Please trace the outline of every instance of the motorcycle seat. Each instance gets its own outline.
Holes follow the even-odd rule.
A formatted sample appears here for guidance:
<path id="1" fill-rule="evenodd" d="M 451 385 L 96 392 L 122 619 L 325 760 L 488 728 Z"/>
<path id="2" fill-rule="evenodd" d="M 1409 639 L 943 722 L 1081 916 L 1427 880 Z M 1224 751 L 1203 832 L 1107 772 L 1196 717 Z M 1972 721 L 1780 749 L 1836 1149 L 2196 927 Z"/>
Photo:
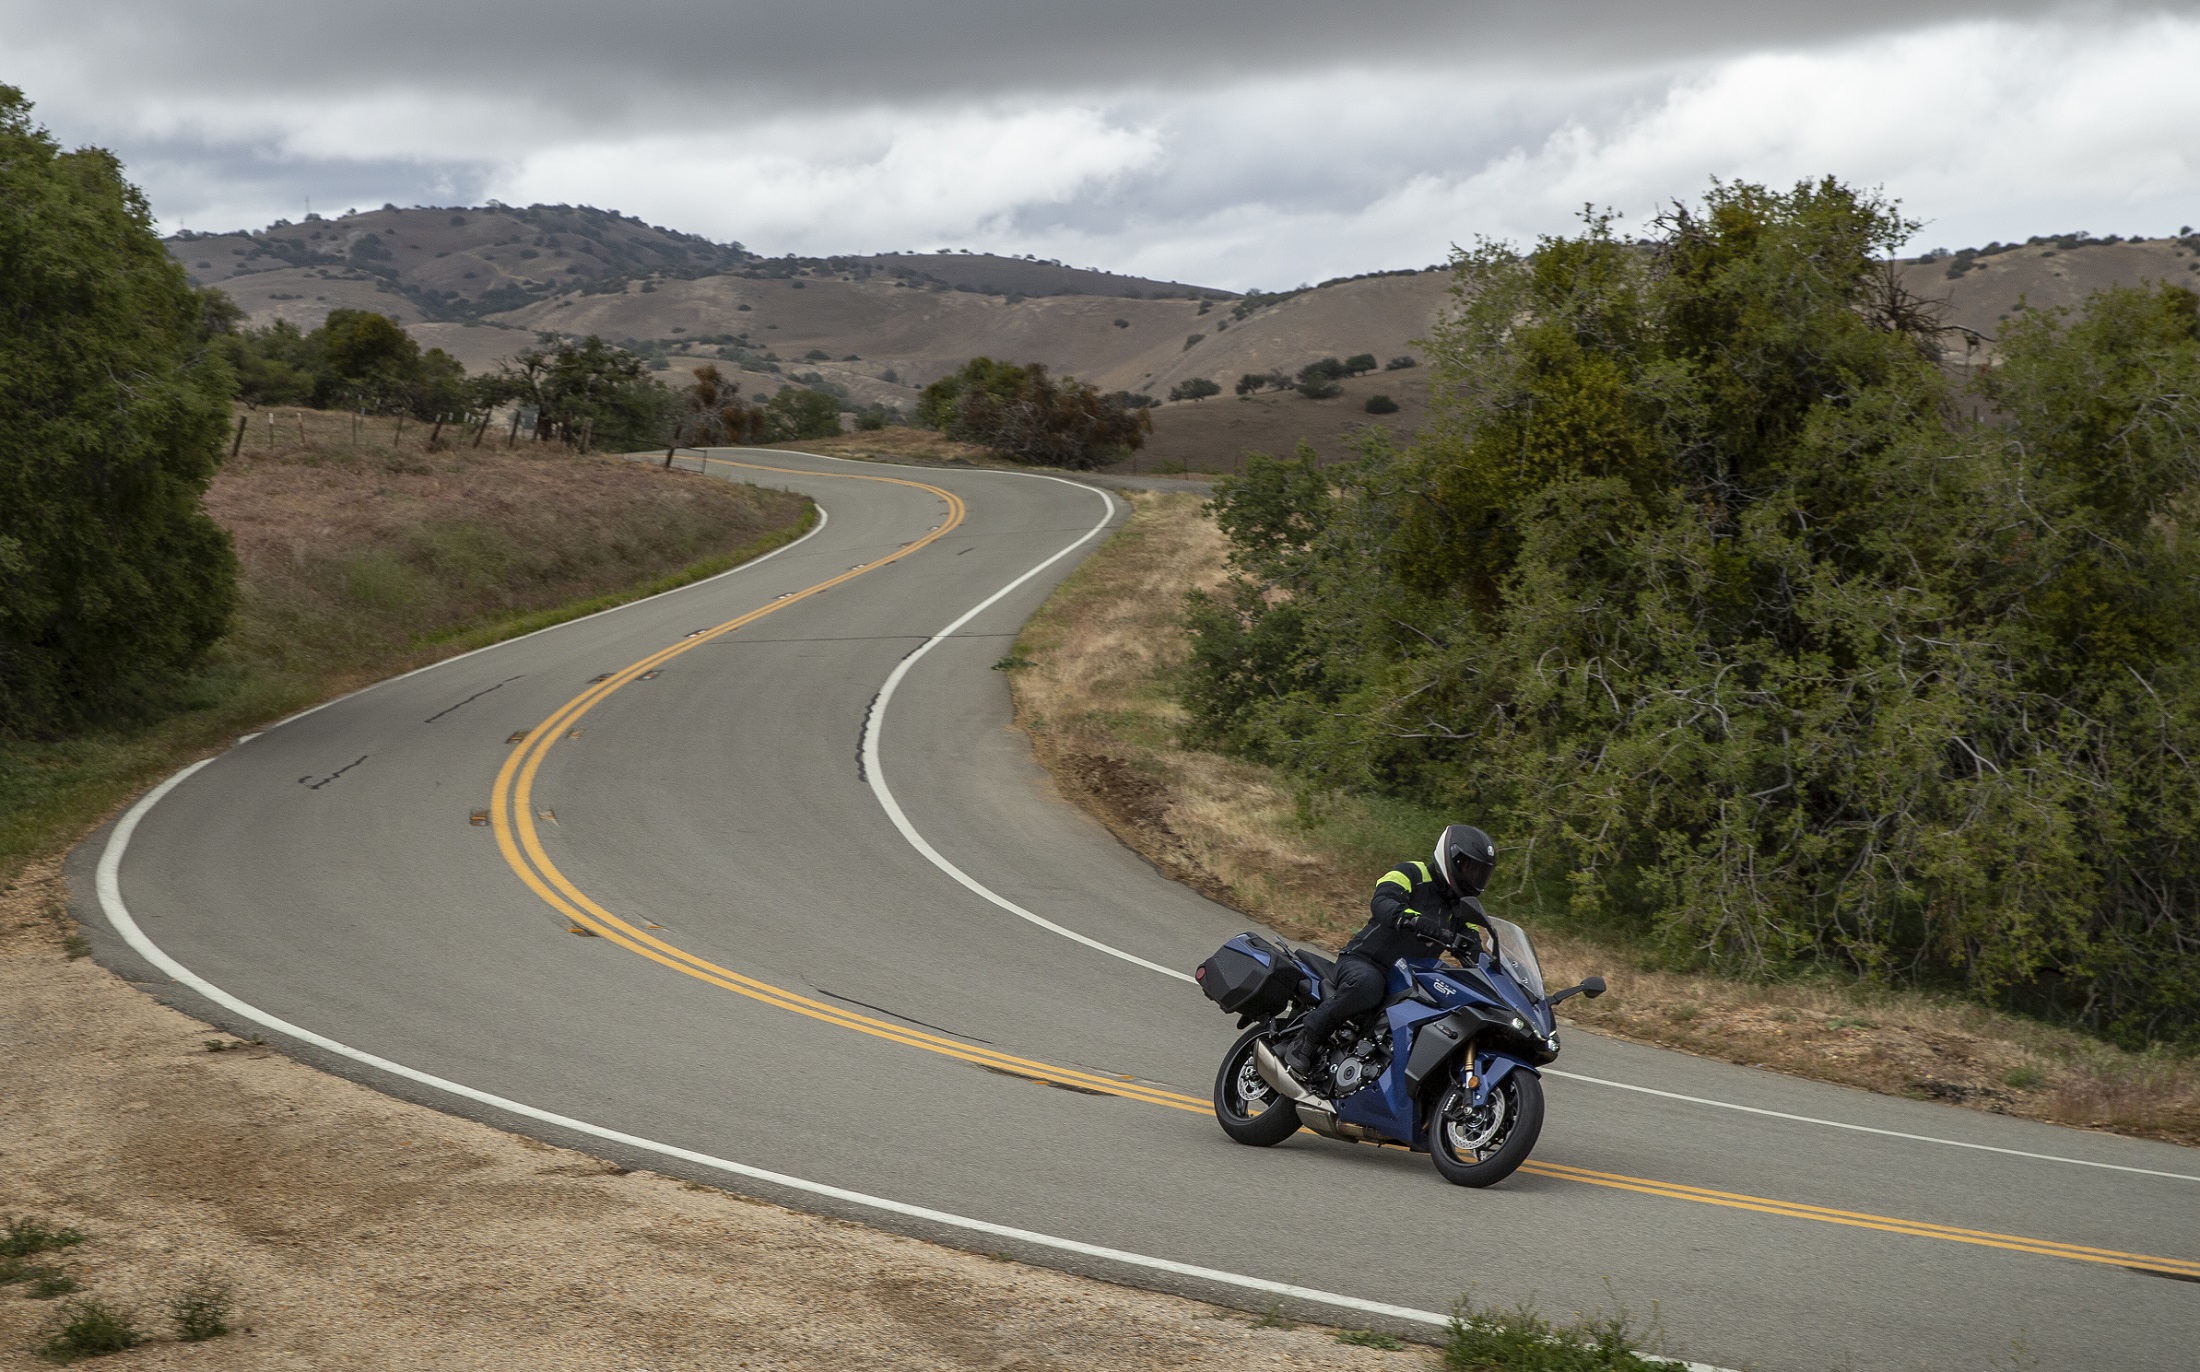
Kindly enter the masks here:
<path id="1" fill-rule="evenodd" d="M 1303 965 L 1309 968 L 1326 987 L 1333 982 L 1336 969 L 1334 962 L 1316 952 L 1306 949 L 1297 949 L 1293 955 Z"/>

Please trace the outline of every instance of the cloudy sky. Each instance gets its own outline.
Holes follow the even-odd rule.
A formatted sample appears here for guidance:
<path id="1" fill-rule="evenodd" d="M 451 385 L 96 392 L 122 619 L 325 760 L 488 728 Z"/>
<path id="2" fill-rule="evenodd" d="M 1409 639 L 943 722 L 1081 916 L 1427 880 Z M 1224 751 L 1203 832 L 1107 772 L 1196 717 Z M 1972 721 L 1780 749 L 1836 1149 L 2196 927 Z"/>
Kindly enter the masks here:
<path id="1" fill-rule="evenodd" d="M 57 137 L 114 148 L 147 191 L 165 228 L 230 229 L 358 206 L 550 201 L 594 204 L 773 254 L 972 247 L 1247 289 L 1439 261 L 1454 242 L 1564 230 L 1586 201 L 1641 219 L 1719 176 L 1782 182 L 1828 173 L 1893 194 L 1928 224 L 1915 246 L 1956 246 L 2055 231 L 2160 235 L 2200 221 L 2200 3 L 2090 4 L 1578 0 L 1268 0 L 865 0 L 536 0 L 351 0 L 343 5 L 232 0 L 0 0 L 0 81 L 23 88 Z"/>

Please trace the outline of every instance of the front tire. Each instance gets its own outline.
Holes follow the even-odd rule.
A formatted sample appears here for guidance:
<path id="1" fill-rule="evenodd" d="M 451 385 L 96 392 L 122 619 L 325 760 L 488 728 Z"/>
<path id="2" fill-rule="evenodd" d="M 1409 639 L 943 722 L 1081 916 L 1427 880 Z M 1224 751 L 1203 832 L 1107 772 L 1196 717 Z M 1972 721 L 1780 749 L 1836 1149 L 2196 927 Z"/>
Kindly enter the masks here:
<path id="1" fill-rule="evenodd" d="M 1452 1184 L 1478 1188 L 1490 1186 L 1509 1176 L 1526 1160 L 1539 1136 L 1544 1117 L 1544 1100 L 1539 1078 L 1524 1069 L 1514 1069 L 1501 1080 L 1479 1112 L 1468 1109 L 1472 1094 L 1455 1071 L 1430 1112 L 1424 1139 L 1437 1171 Z"/>
<path id="2" fill-rule="evenodd" d="M 1212 1097 L 1217 1121 L 1232 1140 L 1248 1146 L 1265 1147 L 1276 1145 L 1297 1131 L 1300 1123 L 1294 1103 L 1280 1096 L 1260 1075 L 1254 1059 L 1254 1045 L 1270 1035 L 1270 1026 L 1261 1023 L 1246 1031 L 1232 1046 L 1219 1069 Z"/>

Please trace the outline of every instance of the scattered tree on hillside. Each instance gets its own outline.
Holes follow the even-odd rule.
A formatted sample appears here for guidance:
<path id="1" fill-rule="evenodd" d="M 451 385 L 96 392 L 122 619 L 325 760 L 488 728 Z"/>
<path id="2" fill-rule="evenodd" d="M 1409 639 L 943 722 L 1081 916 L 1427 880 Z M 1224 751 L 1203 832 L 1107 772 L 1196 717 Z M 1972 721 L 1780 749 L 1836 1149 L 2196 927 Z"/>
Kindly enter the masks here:
<path id="1" fill-rule="evenodd" d="M 1418 365 L 1417 359 L 1410 355 L 1400 355 L 1389 359 L 1384 365 L 1384 370 L 1391 371 L 1410 369 Z"/>
<path id="2" fill-rule="evenodd" d="M 1365 412 L 1372 414 L 1393 414 L 1398 412 L 1401 406 L 1388 394 L 1378 394 L 1369 397 L 1364 406 Z"/>
<path id="3" fill-rule="evenodd" d="M 1132 410 L 1085 382 L 1051 376 L 1043 363 L 1020 365 L 979 357 L 922 390 L 916 422 L 954 438 L 985 446 L 1015 461 L 1083 469 L 1109 465 L 1141 447 L 1152 423 L 1147 410 Z"/>
<path id="4" fill-rule="evenodd" d="M 841 405 L 839 398 L 827 392 L 806 387 L 782 386 L 765 405 L 763 431 L 758 441 L 766 443 L 833 436 L 842 432 L 840 419 Z"/>
<path id="5" fill-rule="evenodd" d="M 1341 364 L 1342 373 L 1347 376 L 1358 376 L 1375 370 L 1378 365 L 1377 358 L 1371 353 L 1361 353 L 1345 358 Z"/>
<path id="6" fill-rule="evenodd" d="M 479 394 L 489 404 L 516 402 L 533 411 L 536 439 L 589 447 L 642 447 L 665 442 L 679 404 L 669 390 L 651 376 L 646 361 L 593 335 L 577 342 L 543 332 L 534 347 L 521 352 L 484 381 Z"/>
<path id="7" fill-rule="evenodd" d="M 1324 399 L 1334 397 L 1341 393 L 1340 378 L 1345 375 L 1343 364 L 1333 356 L 1308 365 L 1300 370 L 1296 379 L 1296 390 L 1304 397 L 1310 399 Z"/>
<path id="8" fill-rule="evenodd" d="M 154 233 L 148 205 L 109 152 L 88 148 L 69 153 L 31 119 L 31 105 L 17 89 L 0 85 L 0 735 L 40 736 L 122 719 L 155 707 L 225 630 L 235 599 L 236 563 L 228 536 L 205 514 L 202 497 L 224 455 L 231 377 L 211 339 L 235 314 L 193 289 Z"/>
<path id="9" fill-rule="evenodd" d="M 1246 373 L 1241 376 L 1235 387 L 1235 393 L 1241 397 L 1267 390 L 1288 390 L 1292 384 L 1291 378 L 1279 370 L 1273 369 L 1265 373 Z"/>
<path id="10" fill-rule="evenodd" d="M 1168 398 L 1171 402 L 1188 400 L 1196 402 L 1221 393 L 1221 386 L 1209 378 L 1193 377 L 1179 383 L 1169 391 Z"/>

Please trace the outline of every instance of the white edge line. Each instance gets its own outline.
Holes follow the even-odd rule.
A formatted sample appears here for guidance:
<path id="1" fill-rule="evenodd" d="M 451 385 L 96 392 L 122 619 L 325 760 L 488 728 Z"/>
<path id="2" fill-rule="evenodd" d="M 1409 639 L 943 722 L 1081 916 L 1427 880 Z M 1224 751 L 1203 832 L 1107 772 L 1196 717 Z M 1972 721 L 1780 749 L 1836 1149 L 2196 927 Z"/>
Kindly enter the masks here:
<path id="1" fill-rule="evenodd" d="M 1101 520 L 1087 532 L 993 593 L 937 632 L 898 663 L 877 695 L 863 743 L 864 768 L 871 790 L 887 816 L 908 843 L 942 872 L 982 899 L 1034 925 L 1111 956 L 1185 982 L 1197 982 L 1193 976 L 1122 950 L 1038 915 L 994 892 L 937 851 L 913 826 L 886 783 L 881 760 L 881 740 L 888 706 L 907 673 L 937 645 L 984 611 L 1101 533 L 1115 516 L 1115 500 L 1103 489 L 1036 473 L 1014 473 L 1058 481 L 1099 495 L 1105 507 Z"/>
<path id="2" fill-rule="evenodd" d="M 1548 1068 L 1542 1074 L 1688 1103 L 1785 1120 L 1905 1140 L 1987 1152 L 2028 1159 L 2054 1162 L 2184 1181 L 2200 1182 L 2199 1176 L 2028 1151 L 1922 1135 L 1710 1099 Z"/>
<path id="3" fill-rule="evenodd" d="M 200 977 L 153 942 L 131 915 L 120 891 L 119 869 L 137 825 L 151 809 L 184 781 L 216 759 L 207 757 L 182 769 L 148 792 L 115 824 L 96 866 L 96 898 L 108 922 L 136 952 L 172 979 L 243 1018 L 305 1044 L 444 1093 L 574 1132 L 783 1188 L 957 1229 L 1120 1264 L 1417 1324 L 1446 1328 L 1452 1321 L 1447 1315 L 1096 1245 L 875 1196 L 678 1147 L 542 1109 L 455 1082 L 347 1045 L 266 1012 Z M 882 782 L 874 781 L 874 789 L 905 836 L 945 871 L 976 892 L 1040 926 L 1148 968 L 1189 981 L 1195 978 L 1118 950 L 1027 912 L 984 888 L 935 852 L 911 827 Z M 1114 499 L 1103 489 L 1088 486 L 1108 508 L 1097 526 L 960 617 L 903 661 L 880 694 L 878 715 L 908 667 L 945 636 L 1102 531 L 1114 513 Z M 718 576 L 730 575 L 798 545 L 825 526 L 826 512 L 820 504 L 818 526 L 797 540 Z M 875 718 L 867 747 L 868 775 L 878 779 Z M 1713 1364 L 1667 1359 L 1691 1372 L 1731 1372 Z M 460 660 L 454 656 L 405 676 Z M 1069 485 L 1083 484 L 1030 472 Z"/>
<path id="4" fill-rule="evenodd" d="M 132 948 L 169 977 L 241 1017 L 297 1041 L 443 1093 L 576 1133 L 767 1184 L 942 1226 L 1133 1267 L 1415 1324 L 1446 1327 L 1451 1316 L 1097 1245 L 902 1202 L 765 1169 L 590 1123 L 454 1082 L 350 1046 L 259 1009 L 195 974 L 154 943 L 134 920 L 121 895 L 118 870 L 136 826 L 157 802 L 213 759 L 204 759 L 179 771 L 141 798 L 117 823 L 100 855 L 95 886 L 104 917 Z M 1729 1372 L 1708 1363 L 1679 1362 L 1689 1372 Z"/>
<path id="5" fill-rule="evenodd" d="M 938 868 L 981 898 L 1035 925 L 1112 956 L 1189 983 L 1197 978 L 1121 950 L 1024 909 L 975 880 L 934 849 L 911 824 L 884 781 L 878 746 L 887 705 L 904 676 L 935 645 L 1034 576 L 1096 536 L 1114 514 L 1114 498 L 1104 489 L 1044 473 L 998 472 L 1002 475 L 1033 477 L 1079 487 L 1098 494 L 1109 507 L 1099 526 L 1020 576 L 935 634 L 898 665 L 878 694 L 865 740 L 864 764 L 874 795 L 904 838 Z M 2169 1179 L 2200 1182 L 2199 1176 L 2027 1151 L 1904 1132 L 1738 1104 L 1545 1068 L 1544 1074 L 1694 1104 L 1897 1139 Z M 794 453 L 790 450 L 767 450 L 814 458 L 826 455 Z"/>
<path id="6" fill-rule="evenodd" d="M 240 737 L 236 742 L 243 743 L 358 695 L 430 671 L 449 666 L 474 656 L 537 636 L 706 585 L 747 570 L 795 548 L 824 529 L 828 519 L 825 507 L 812 499 L 818 518 L 812 529 L 790 542 L 720 573 L 582 616 L 558 622 L 533 631 L 433 662 L 394 677 L 384 679 L 309 707 L 267 726 L 261 731 Z"/>
<path id="7" fill-rule="evenodd" d="M 172 979 L 239 1016 L 295 1040 L 431 1089 L 559 1128 L 775 1186 L 944 1226 L 1135 1267 L 1418 1324 L 1447 1326 L 1450 1316 L 1086 1243 L 898 1201 L 769 1170 L 664 1143 L 542 1109 L 461 1084 L 352 1047 L 263 1011 L 193 973 L 150 939 L 129 912 L 120 892 L 119 867 L 137 825 L 156 803 L 212 759 L 183 768 L 144 796 L 118 821 L 103 850 L 97 867 L 96 888 L 100 906 L 110 924 L 134 950 Z"/>

